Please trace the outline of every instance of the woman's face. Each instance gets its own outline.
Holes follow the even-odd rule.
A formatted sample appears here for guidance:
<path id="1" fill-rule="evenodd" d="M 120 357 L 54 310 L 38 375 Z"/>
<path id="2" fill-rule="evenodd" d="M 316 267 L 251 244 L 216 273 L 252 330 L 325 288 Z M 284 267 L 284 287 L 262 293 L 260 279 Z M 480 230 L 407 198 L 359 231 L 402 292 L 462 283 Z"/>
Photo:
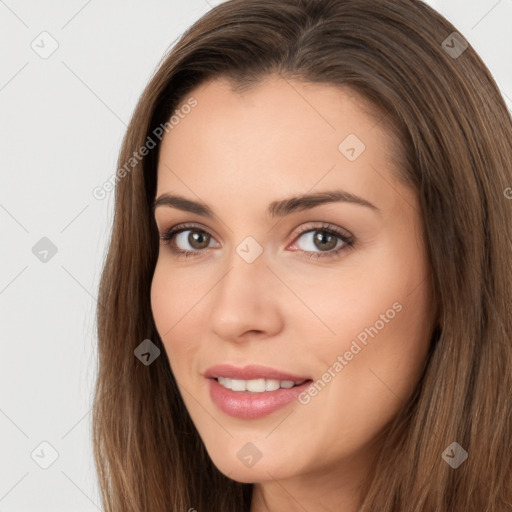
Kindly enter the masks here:
<path id="1" fill-rule="evenodd" d="M 247 92 L 232 93 L 227 82 L 218 80 L 203 85 L 191 93 L 197 102 L 193 108 L 183 108 L 163 140 L 158 164 L 156 222 L 161 235 L 175 227 L 183 229 L 167 245 L 161 244 L 151 290 L 152 312 L 186 407 L 215 465 L 228 477 L 243 482 L 261 482 L 337 471 L 354 473 L 368 467 L 378 435 L 412 393 L 425 362 L 434 320 L 432 288 L 417 195 L 394 179 L 390 135 L 348 90 L 325 85 L 270 78 Z M 183 198 L 165 201 L 166 194 Z"/>

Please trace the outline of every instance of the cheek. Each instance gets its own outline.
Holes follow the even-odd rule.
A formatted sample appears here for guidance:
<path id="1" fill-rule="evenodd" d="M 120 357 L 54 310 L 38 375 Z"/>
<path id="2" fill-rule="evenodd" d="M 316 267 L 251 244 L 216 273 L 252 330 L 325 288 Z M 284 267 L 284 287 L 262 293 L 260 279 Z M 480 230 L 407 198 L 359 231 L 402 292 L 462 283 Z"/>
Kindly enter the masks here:
<path id="1" fill-rule="evenodd" d="M 308 396 L 303 396 L 300 407 L 304 407 L 302 424 L 311 429 L 320 429 L 330 451 L 338 456 L 366 443 L 373 438 L 390 422 L 407 400 L 417 384 L 428 348 L 428 338 L 422 317 L 411 297 L 400 297 L 401 309 L 392 307 L 393 303 L 373 301 L 370 307 L 356 317 L 344 316 L 346 329 L 356 334 L 326 338 L 319 345 L 312 360 L 317 370 L 315 385 Z M 381 319 L 382 313 L 389 323 Z M 320 445 L 319 450 L 328 449 Z"/>
<path id="2" fill-rule="evenodd" d="M 162 270 L 162 267 L 158 261 L 156 266 L 151 285 L 150 295 L 151 303 L 151 308 L 156 327 L 161 338 L 164 339 L 164 333 L 168 331 L 173 326 L 174 304 L 173 298 L 175 295 L 175 291 L 169 279 L 165 279 L 165 274 Z"/>
<path id="3" fill-rule="evenodd" d="M 195 270 L 184 270 L 172 264 L 164 254 L 158 258 L 151 285 L 151 306 L 153 314 L 159 333 L 166 333 L 179 328 L 180 324 L 187 323 L 197 306 L 208 290 L 208 278 L 203 272 L 199 273 Z"/>
<path id="4" fill-rule="evenodd" d="M 329 333 L 321 324 L 321 335 L 312 336 L 311 325 L 302 339 L 310 345 L 303 348 L 310 352 L 314 342 L 314 358 L 319 384 L 311 397 L 304 397 L 304 401 L 310 401 L 311 417 L 320 417 L 328 410 L 333 425 L 343 426 L 347 434 L 358 438 L 367 427 L 369 436 L 374 429 L 390 420 L 411 394 L 417 384 L 427 355 L 432 325 L 432 291 L 429 280 L 424 278 L 429 272 L 416 253 L 416 259 L 408 258 L 408 264 L 395 256 L 386 258 L 383 250 L 380 255 L 359 268 L 352 267 L 343 275 L 336 276 L 322 287 L 314 287 L 312 282 L 306 287 L 308 304 L 315 304 L 315 312 L 333 332 Z M 351 425 L 358 425 L 359 433 L 352 431 Z M 351 415 L 352 421 L 347 422 L 346 413 Z M 332 404 L 340 404 L 339 408 L 333 409 Z M 386 251 L 395 255 L 401 253 Z"/>
<path id="5" fill-rule="evenodd" d="M 324 269 L 318 270 L 313 269 L 308 273 L 290 273 L 283 278 L 301 299 L 301 303 L 292 299 L 290 305 L 283 312 L 290 320 L 290 325 L 295 326 L 297 336 L 306 352 L 314 349 L 315 357 L 325 364 L 334 362 L 336 356 L 350 349 L 352 341 L 358 338 L 363 342 L 369 336 L 365 329 L 379 322 L 378 328 L 382 328 L 380 317 L 387 312 L 391 322 L 397 313 L 393 306 L 400 294 L 400 283 L 393 282 L 384 275 L 382 270 L 372 271 L 373 265 L 365 266 L 359 263 L 334 269 L 327 274 Z M 378 269 L 385 268 L 381 259 Z"/>
<path id="6" fill-rule="evenodd" d="M 433 325 L 432 306 L 432 296 L 429 284 L 425 282 L 424 284 L 415 288 L 412 292 L 404 290 L 400 295 L 401 310 L 384 328 L 378 336 L 371 340 L 367 356 L 368 368 L 372 370 L 372 375 L 382 386 L 387 388 L 390 394 L 398 401 L 405 402 L 416 386 L 427 357 Z"/>
<path id="7" fill-rule="evenodd" d="M 194 325 L 198 327 L 198 323 L 189 322 L 193 315 L 193 306 L 198 302 L 201 292 L 189 284 L 187 278 L 179 279 L 179 274 L 175 272 L 171 273 L 167 267 L 159 261 L 156 266 L 151 286 L 151 307 L 154 320 L 158 333 L 164 345 L 174 374 L 178 377 L 177 371 L 187 365 L 175 365 L 176 361 L 187 361 L 197 348 L 200 336 L 194 334 Z"/>

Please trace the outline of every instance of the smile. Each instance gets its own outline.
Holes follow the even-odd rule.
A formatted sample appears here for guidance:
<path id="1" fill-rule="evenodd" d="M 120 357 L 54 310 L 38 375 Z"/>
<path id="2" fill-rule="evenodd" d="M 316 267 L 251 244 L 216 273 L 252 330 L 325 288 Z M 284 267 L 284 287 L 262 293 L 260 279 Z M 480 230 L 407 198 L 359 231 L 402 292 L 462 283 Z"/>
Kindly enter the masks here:
<path id="1" fill-rule="evenodd" d="M 283 388 L 288 389 L 301 384 L 306 381 L 303 380 L 296 382 L 289 380 L 266 379 L 262 378 L 247 380 L 237 379 L 233 379 L 225 377 L 218 377 L 217 380 L 220 385 L 227 389 L 238 392 L 248 391 L 255 393 L 262 393 L 268 391 L 274 391 Z"/>

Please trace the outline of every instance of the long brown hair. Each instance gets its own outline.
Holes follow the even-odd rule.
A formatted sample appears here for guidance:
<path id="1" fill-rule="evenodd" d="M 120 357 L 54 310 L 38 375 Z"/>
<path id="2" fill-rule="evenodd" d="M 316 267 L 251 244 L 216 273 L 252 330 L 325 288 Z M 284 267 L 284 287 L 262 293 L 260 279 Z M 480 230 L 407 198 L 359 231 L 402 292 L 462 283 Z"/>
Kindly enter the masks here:
<path id="1" fill-rule="evenodd" d="M 440 317 L 424 372 L 415 391 L 390 426 L 362 492 L 360 512 L 423 511 L 452 512 L 512 510 L 512 201 L 512 120 L 500 92 L 483 62 L 448 21 L 420 0 L 230 0 L 215 7 L 188 29 L 162 62 L 141 96 L 127 131 L 120 154 L 115 197 L 115 211 L 110 244 L 101 279 L 97 313 L 99 367 L 93 409 L 93 447 L 105 512 L 186 510 L 232 512 L 249 511 L 252 485 L 233 481 L 220 473 L 211 461 L 181 399 L 164 347 L 155 328 L 150 305 L 150 288 L 159 248 L 158 232 L 152 215 L 159 141 L 154 135 L 198 84 L 215 77 L 229 77 L 236 91 L 252 86 L 273 72 L 287 78 L 350 88 L 370 102 L 399 142 L 403 181 L 418 191 Z M 147 338 L 161 350 L 161 356 L 146 367 L 133 352 Z M 468 453 L 468 458 L 455 470 L 441 456 L 453 441 Z M 157 145 L 128 169 L 126 164 L 147 142 L 150 136 Z"/>

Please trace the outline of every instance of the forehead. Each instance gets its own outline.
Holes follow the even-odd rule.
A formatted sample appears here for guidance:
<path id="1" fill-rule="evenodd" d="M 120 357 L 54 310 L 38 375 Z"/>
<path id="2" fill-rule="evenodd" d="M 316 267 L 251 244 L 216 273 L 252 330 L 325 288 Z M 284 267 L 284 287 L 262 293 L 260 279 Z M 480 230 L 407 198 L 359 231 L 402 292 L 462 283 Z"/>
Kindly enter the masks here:
<path id="1" fill-rule="evenodd" d="M 223 195 L 240 196 L 242 201 L 250 201 L 262 195 L 269 196 L 274 190 L 276 195 L 303 194 L 317 185 L 321 188 L 343 186 L 353 193 L 366 195 L 371 202 L 377 201 L 377 195 L 382 193 L 382 180 L 391 179 L 394 172 L 395 142 L 393 135 L 378 122 L 381 114 L 353 90 L 330 85 L 295 81 L 273 76 L 250 88 L 240 91 L 234 91 L 230 82 L 224 79 L 216 79 L 202 84 L 185 97 L 177 108 L 177 112 L 192 98 L 198 103 L 179 117 L 179 122 L 163 137 L 158 169 L 157 194 L 171 190 L 210 196 L 222 188 Z"/>

